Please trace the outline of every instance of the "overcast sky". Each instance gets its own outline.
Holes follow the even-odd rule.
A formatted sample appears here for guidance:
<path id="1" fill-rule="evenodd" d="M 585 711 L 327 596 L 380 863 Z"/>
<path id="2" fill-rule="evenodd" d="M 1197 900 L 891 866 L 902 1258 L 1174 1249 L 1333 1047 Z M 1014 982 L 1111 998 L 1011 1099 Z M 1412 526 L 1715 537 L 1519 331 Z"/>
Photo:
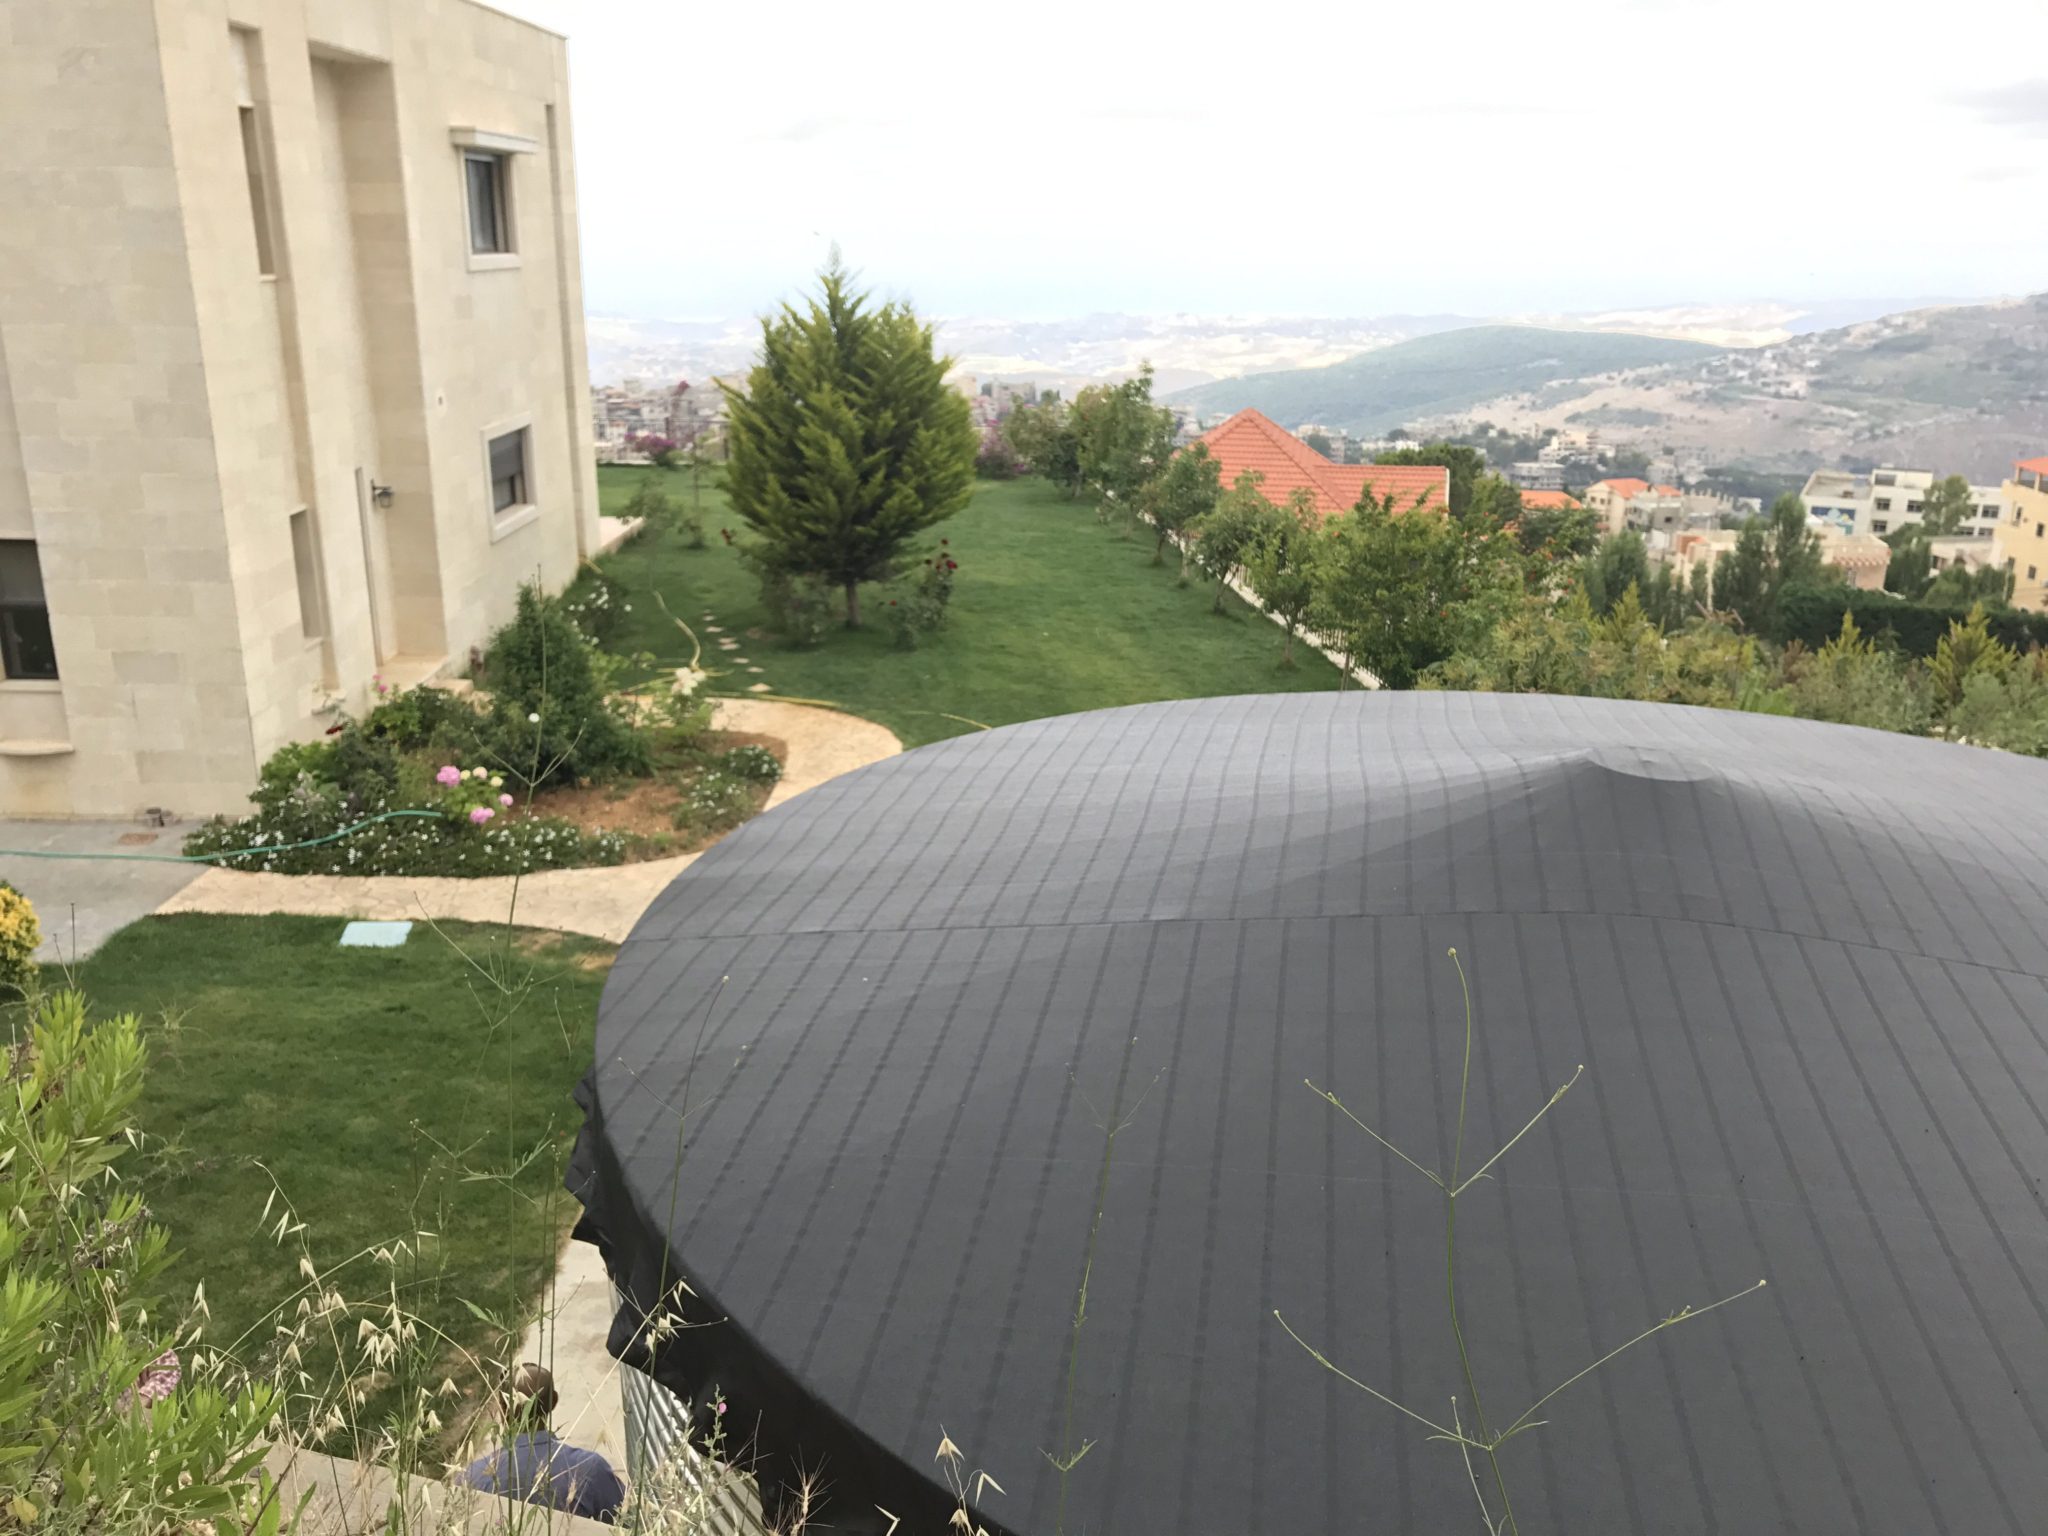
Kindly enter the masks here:
<path id="1" fill-rule="evenodd" d="M 1454 6 L 1289 0 L 1219 6 L 1135 0 L 825 4 L 820 0 L 498 0 L 500 5 L 569 35 L 587 304 L 597 313 L 686 318 L 748 316 L 801 288 L 834 239 L 873 284 L 934 314 L 1053 318 L 1097 311 L 1362 315 L 1399 312 L 1525 313 L 1687 302 L 2012 294 L 2048 289 L 2048 9 L 2041 0 L 1464 0 Z"/>

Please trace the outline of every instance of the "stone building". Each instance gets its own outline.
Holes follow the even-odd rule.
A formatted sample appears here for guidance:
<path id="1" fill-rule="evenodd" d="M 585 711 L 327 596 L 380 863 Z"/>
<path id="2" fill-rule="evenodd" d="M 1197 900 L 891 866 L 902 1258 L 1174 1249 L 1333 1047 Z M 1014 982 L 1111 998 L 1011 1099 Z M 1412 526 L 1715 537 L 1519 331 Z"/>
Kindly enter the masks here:
<path id="1" fill-rule="evenodd" d="M 367 705 L 375 679 L 408 684 L 455 667 L 509 615 L 521 581 L 565 584 L 598 536 L 564 41 L 467 0 L 11 0 L 0 12 L 0 192 L 8 209 L 0 265 L 0 813 L 46 815 L 198 814 L 237 809 L 269 753 Z"/>

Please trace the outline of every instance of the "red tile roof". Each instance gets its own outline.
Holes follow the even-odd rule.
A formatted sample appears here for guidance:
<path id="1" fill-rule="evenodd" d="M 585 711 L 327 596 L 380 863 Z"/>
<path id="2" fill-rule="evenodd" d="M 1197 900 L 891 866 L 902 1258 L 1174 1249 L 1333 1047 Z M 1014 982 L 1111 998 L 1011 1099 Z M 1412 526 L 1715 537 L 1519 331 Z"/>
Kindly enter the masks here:
<path id="1" fill-rule="evenodd" d="M 1560 490 L 1524 490 L 1520 492 L 1520 504 L 1526 510 L 1548 510 L 1580 507 L 1580 502 L 1568 493 Z"/>
<path id="2" fill-rule="evenodd" d="M 2022 472 L 2048 475 L 2048 455 L 2017 462 L 2014 469 L 2018 472 Z"/>
<path id="3" fill-rule="evenodd" d="M 1199 438 L 1220 465 L 1222 484 L 1229 489 L 1247 469 L 1262 474 L 1261 493 L 1275 503 L 1284 503 L 1297 488 L 1310 491 L 1318 514 L 1328 517 L 1352 510 L 1368 490 L 1381 499 L 1392 493 L 1396 510 L 1424 507 L 1442 512 L 1448 509 L 1449 471 L 1440 466 L 1346 466 L 1333 463 L 1255 409 L 1246 408 Z"/>
<path id="4" fill-rule="evenodd" d="M 1683 494 L 1678 487 L 1667 485 L 1656 485 L 1648 488 L 1652 494 L 1660 496 L 1679 496 Z"/>
<path id="5" fill-rule="evenodd" d="M 1620 478 L 1600 481 L 1590 488 L 1596 490 L 1604 488 L 1622 500 L 1627 500 L 1651 488 L 1645 481 L 1633 478 Z"/>

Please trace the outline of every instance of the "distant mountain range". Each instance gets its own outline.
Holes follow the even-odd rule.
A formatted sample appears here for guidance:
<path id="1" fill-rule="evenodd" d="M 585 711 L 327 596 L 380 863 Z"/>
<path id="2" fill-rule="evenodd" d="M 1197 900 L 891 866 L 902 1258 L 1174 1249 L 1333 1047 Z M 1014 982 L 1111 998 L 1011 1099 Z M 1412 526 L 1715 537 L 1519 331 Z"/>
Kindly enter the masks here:
<path id="1" fill-rule="evenodd" d="M 1446 408 L 1441 425 L 1487 420 L 1519 432 L 1553 426 L 1598 427 L 1607 438 L 1727 464 L 1790 472 L 1891 463 L 1961 473 L 1986 483 L 2008 474 L 2012 461 L 2048 451 L 2048 293 L 2018 300 L 1917 310 L 1798 337 L 1768 347 L 1726 350 L 1613 375 L 1554 380 L 1538 389 L 1490 391 L 1477 379 L 1471 402 Z"/>
<path id="2" fill-rule="evenodd" d="M 1454 314 L 1392 314 L 1358 317 L 1094 314 L 1053 320 L 1024 320 L 996 317 L 941 317 L 936 323 L 939 344 L 955 358 L 958 371 L 983 380 L 1030 382 L 1071 391 L 1088 383 L 1129 377 L 1143 361 L 1153 364 L 1162 393 L 1240 375 L 1330 365 L 1403 341 L 1491 324 L 1513 324 L 1576 332 L 1619 332 L 1733 346 L 1765 345 L 1818 329 L 1869 319 L 1909 306 L 1906 301 L 1864 300 L 1807 304 L 1771 301 L 1739 305 L 1681 305 L 1574 314 L 1528 314 L 1485 317 Z M 758 322 L 747 320 L 670 320 L 592 314 L 586 324 L 592 382 L 611 385 L 632 377 L 659 383 L 734 372 L 749 366 L 758 345 Z"/>
<path id="3" fill-rule="evenodd" d="M 1312 422 L 1371 437 L 1397 426 L 1463 413 L 1479 403 L 1506 395 L 1538 394 L 1555 383 L 1713 357 L 1718 349 L 1697 342 L 1628 334 L 1488 325 L 1448 331 L 1384 347 L 1330 366 L 1253 374 L 1184 390 L 1167 398 L 1206 415 L 1254 407 L 1289 429 Z"/>

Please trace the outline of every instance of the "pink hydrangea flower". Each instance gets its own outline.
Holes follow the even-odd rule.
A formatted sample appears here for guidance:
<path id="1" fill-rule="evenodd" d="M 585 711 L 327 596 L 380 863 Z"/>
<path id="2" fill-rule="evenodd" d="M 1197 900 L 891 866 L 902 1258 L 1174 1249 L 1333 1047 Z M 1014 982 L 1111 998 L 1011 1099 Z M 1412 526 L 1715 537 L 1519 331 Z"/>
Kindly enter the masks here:
<path id="1" fill-rule="evenodd" d="M 503 793 L 498 797 L 500 806 L 510 808 L 514 803 L 514 797 L 508 793 Z"/>
<path id="2" fill-rule="evenodd" d="M 445 765 L 438 770 L 436 777 L 436 782 L 444 786 L 451 786 L 461 781 L 463 777 L 462 770 L 453 765 Z"/>
<path id="3" fill-rule="evenodd" d="M 472 809 L 469 813 L 469 820 L 474 824 L 480 825 L 492 819 L 496 813 L 491 807 L 479 806 Z"/>

